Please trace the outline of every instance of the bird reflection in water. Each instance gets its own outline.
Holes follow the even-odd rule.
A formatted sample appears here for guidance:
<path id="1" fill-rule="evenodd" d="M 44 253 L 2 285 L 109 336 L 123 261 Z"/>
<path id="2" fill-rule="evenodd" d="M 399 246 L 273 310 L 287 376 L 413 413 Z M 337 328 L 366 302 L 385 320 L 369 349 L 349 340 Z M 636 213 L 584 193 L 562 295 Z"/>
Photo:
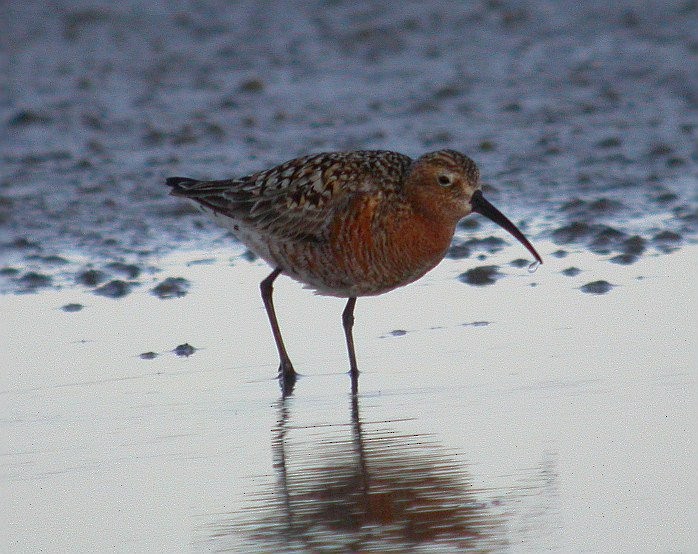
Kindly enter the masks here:
<path id="1" fill-rule="evenodd" d="M 292 398 L 281 398 L 278 403 L 278 418 L 273 441 L 276 481 L 256 496 L 253 505 L 239 518 L 216 526 L 213 540 L 244 539 L 255 551 L 339 551 L 343 552 L 388 551 L 404 552 L 423 547 L 435 547 L 449 551 L 498 549 L 506 545 L 504 518 L 478 499 L 478 491 L 473 489 L 462 463 L 428 435 L 406 435 L 389 428 L 390 422 L 362 422 L 359 412 L 359 398 L 354 393 L 351 397 L 351 421 L 350 425 L 293 426 L 290 412 Z"/>

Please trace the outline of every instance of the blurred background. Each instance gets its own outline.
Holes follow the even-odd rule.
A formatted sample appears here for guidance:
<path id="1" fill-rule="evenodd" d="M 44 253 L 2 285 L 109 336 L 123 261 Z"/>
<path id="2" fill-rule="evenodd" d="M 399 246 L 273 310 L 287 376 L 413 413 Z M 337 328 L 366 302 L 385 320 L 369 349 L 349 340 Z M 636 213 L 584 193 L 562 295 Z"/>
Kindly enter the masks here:
<path id="1" fill-rule="evenodd" d="M 68 256 L 75 248 L 91 257 L 110 259 L 172 247 L 209 245 L 221 232 L 201 222 L 186 205 L 166 197 L 163 177 L 180 174 L 201 178 L 228 178 L 259 170 L 299 155 L 326 150 L 393 149 L 413 156 L 442 147 L 460 150 L 477 160 L 492 199 L 511 217 L 527 221 L 529 229 L 560 242 L 625 249 L 612 241 L 639 234 L 647 246 L 681 244 L 687 233 L 695 236 L 698 114 L 698 15 L 695 1 L 455 1 L 386 3 L 365 1 L 265 2 L 256 1 L 158 2 L 132 0 L 121 2 L 9 2 L 3 20 L 2 164 L 0 170 L 0 225 L 4 258 L 25 259 L 27 254 Z M 4 288 L 18 286 L 4 279 Z"/>

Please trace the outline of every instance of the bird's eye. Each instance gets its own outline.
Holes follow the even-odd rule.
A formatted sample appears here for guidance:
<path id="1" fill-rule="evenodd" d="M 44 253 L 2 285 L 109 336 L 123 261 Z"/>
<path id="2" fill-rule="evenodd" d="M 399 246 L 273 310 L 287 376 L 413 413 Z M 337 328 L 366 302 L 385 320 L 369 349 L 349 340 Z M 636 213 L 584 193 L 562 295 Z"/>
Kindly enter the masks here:
<path id="1" fill-rule="evenodd" d="M 443 174 L 438 176 L 438 183 L 443 186 L 446 186 L 451 184 L 451 180 L 449 176 Z"/>

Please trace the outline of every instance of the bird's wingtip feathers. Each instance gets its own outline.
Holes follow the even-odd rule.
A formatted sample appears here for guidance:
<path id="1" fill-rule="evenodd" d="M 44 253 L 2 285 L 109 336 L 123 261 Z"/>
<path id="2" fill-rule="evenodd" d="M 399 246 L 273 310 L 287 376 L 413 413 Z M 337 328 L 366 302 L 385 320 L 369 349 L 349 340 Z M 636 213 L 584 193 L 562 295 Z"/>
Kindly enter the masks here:
<path id="1" fill-rule="evenodd" d="M 195 179 L 188 178 L 184 177 L 170 177 L 166 179 L 165 183 L 167 186 L 172 188 L 171 194 L 176 195 L 186 194 L 187 191 L 192 188 L 192 186 L 199 182 Z"/>

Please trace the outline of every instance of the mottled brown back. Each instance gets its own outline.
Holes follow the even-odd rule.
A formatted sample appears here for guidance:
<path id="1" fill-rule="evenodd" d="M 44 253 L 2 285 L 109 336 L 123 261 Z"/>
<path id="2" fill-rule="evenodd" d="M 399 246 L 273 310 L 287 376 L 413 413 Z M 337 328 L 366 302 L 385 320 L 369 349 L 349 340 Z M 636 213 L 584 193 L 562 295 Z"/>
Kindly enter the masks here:
<path id="1" fill-rule="evenodd" d="M 273 168 L 237 179 L 213 181 L 201 181 L 173 178 L 167 181 L 173 188 L 172 194 L 189 198 L 216 212 L 253 226 L 261 232 L 284 239 L 326 240 L 328 222 L 333 221 L 333 214 L 348 202 L 355 193 L 366 192 L 373 194 L 400 194 L 405 177 L 412 160 L 407 156 L 391 151 L 352 151 L 315 154 L 291 160 Z"/>

